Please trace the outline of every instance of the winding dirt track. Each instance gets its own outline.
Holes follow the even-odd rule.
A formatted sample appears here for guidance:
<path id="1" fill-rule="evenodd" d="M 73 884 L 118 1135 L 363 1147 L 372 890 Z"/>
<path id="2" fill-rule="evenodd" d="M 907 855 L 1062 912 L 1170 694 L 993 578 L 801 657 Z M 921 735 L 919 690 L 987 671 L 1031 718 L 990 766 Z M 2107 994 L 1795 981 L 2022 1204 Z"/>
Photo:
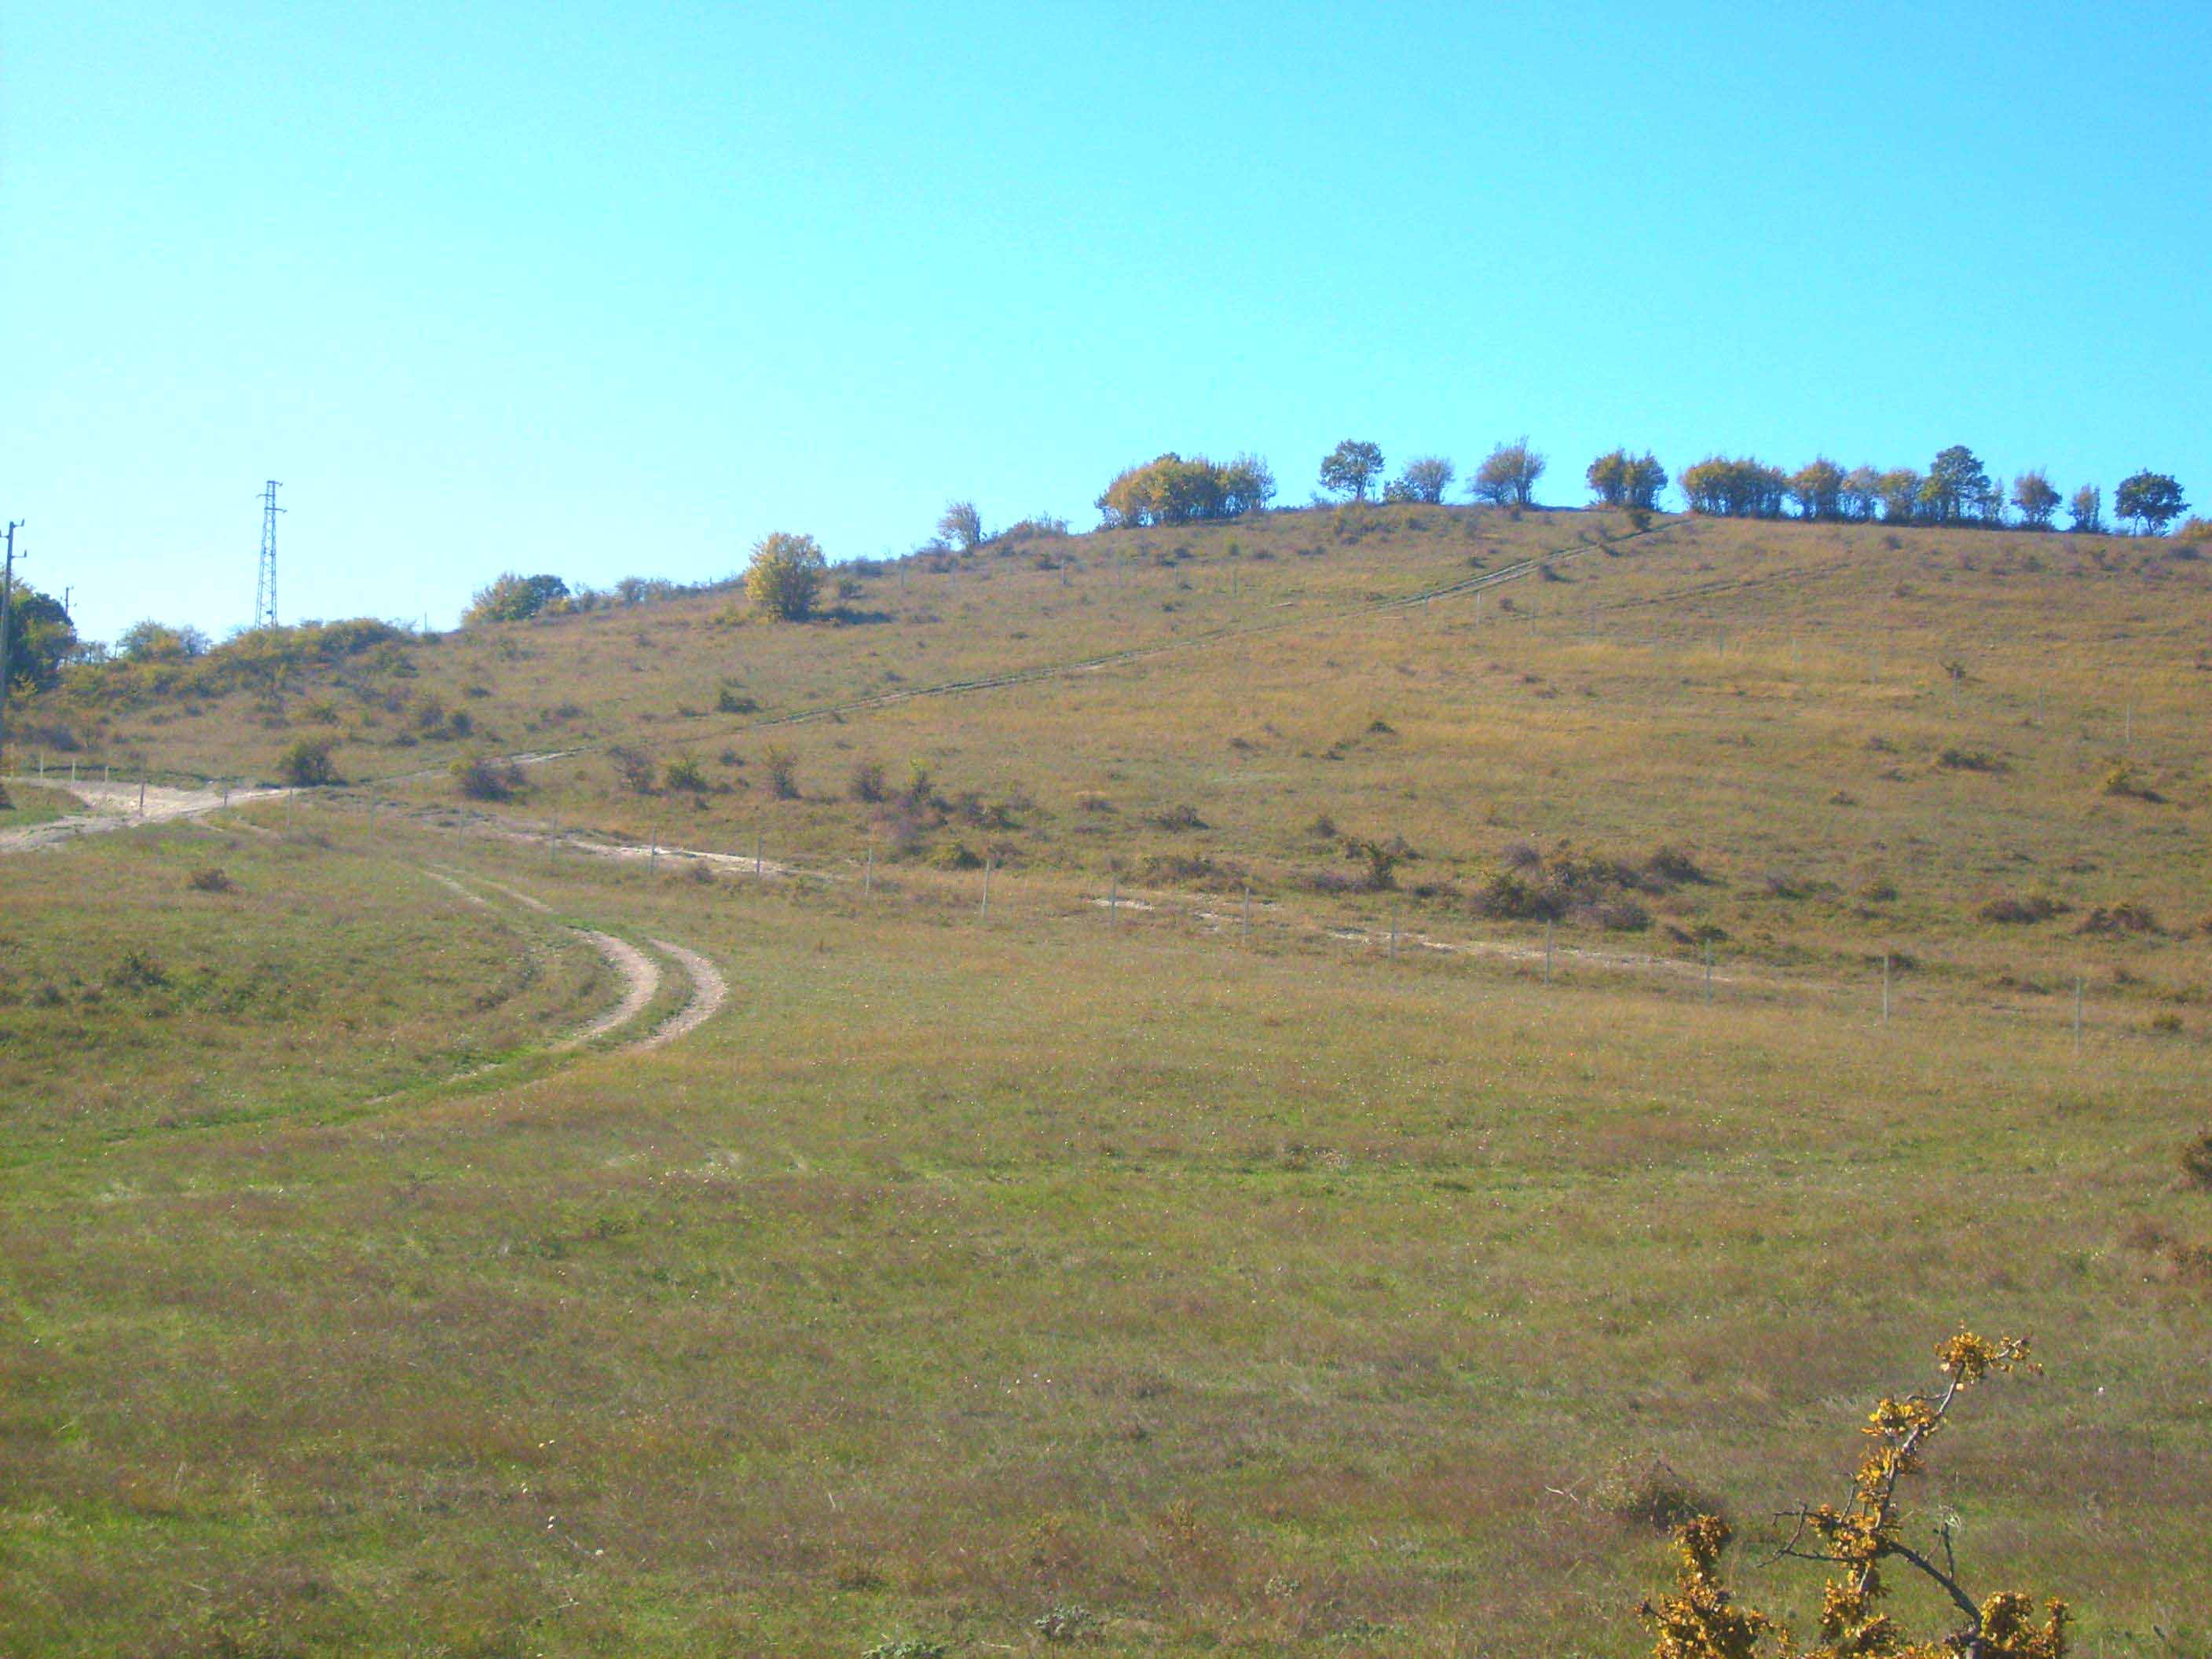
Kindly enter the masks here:
<path id="1" fill-rule="evenodd" d="M 617 1004 L 588 1025 L 553 1045 L 552 1053 L 568 1053 L 628 1024 L 642 1014 L 658 992 L 660 981 L 659 969 L 647 954 L 625 940 L 604 933 L 586 929 L 573 930 L 592 945 L 624 982 L 624 994 Z M 655 1036 L 649 1036 L 631 1048 L 654 1047 Z"/>
<path id="2" fill-rule="evenodd" d="M 1 781 L 10 786 L 59 789 L 82 801 L 90 811 L 0 832 L 0 854 L 33 850 L 60 845 L 82 836 L 118 830 L 146 823 L 200 817 L 225 808 L 282 798 L 285 791 L 271 788 L 242 789 L 227 793 L 212 788 L 183 789 L 125 783 L 83 781 L 70 785 L 33 777 L 15 777 Z"/>
<path id="3" fill-rule="evenodd" d="M 229 807 L 282 798 L 289 792 L 281 789 L 190 790 L 131 784 L 79 782 L 67 791 L 92 810 L 0 833 L 0 855 L 58 847 L 81 836 L 160 823 L 198 818 Z M 636 1022 L 659 993 L 662 970 L 647 952 L 629 941 L 595 929 L 572 926 L 568 930 L 591 943 L 622 981 L 624 992 L 617 1004 L 580 1030 L 550 1045 L 550 1053 L 568 1054 Z M 727 1002 L 728 985 L 714 963 L 695 951 L 656 939 L 651 944 L 682 968 L 691 987 L 687 1002 L 676 1013 L 620 1052 L 649 1051 L 699 1028 Z M 474 905 L 489 907 L 490 902 L 450 870 L 423 866 L 419 872 Z M 481 877 L 477 884 L 541 915 L 551 908 L 530 895 Z M 0 781 L 38 787 L 61 787 L 38 778 L 13 778 Z"/>

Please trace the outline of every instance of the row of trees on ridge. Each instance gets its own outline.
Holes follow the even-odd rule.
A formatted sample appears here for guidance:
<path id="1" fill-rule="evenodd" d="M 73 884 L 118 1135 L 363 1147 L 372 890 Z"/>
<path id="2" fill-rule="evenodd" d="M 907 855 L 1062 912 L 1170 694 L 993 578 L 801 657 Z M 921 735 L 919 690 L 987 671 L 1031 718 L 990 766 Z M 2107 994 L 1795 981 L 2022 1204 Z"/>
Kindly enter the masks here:
<path id="1" fill-rule="evenodd" d="M 1791 472 L 1750 457 L 1708 456 L 1673 479 L 1655 454 L 1617 448 L 1592 461 L 1584 477 L 1597 505 L 1638 513 L 1654 511 L 1670 484 L 1680 489 L 1689 512 L 1704 515 L 2051 530 L 2063 507 L 2074 530 L 2100 533 L 2106 528 L 2103 491 L 2087 483 L 2066 498 L 2040 467 L 2021 472 L 2007 486 L 1965 445 L 1953 445 L 1935 456 L 1925 474 L 1911 468 L 1844 467 L 1823 456 Z M 1096 501 L 1105 528 L 1167 526 L 1237 517 L 1267 508 L 1275 492 L 1275 478 L 1265 460 L 1246 454 L 1224 465 L 1170 453 L 1119 473 Z M 1443 503 L 1458 477 L 1454 463 L 1441 455 L 1417 455 L 1385 483 L 1386 459 L 1374 442 L 1347 438 L 1321 459 L 1316 501 Z M 1523 438 L 1493 447 L 1467 482 L 1465 495 L 1475 502 L 1516 509 L 1534 506 L 1534 487 L 1547 470 L 1547 459 Z M 2145 469 L 2124 480 L 2113 495 L 2115 517 L 2141 534 L 2160 534 L 2187 510 L 2181 487 L 2172 477 Z M 952 513 L 973 507 L 957 502 L 939 527 L 941 536 L 965 550 L 981 539 L 980 520 L 955 524 Z"/>

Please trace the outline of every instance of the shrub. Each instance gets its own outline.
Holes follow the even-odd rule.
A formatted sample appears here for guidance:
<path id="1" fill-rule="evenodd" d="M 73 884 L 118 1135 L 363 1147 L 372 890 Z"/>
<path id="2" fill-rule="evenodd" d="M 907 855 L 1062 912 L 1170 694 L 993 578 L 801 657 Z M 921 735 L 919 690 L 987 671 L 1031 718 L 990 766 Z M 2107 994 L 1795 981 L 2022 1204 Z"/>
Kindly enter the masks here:
<path id="1" fill-rule="evenodd" d="M 167 971 L 158 960 L 135 949 L 126 951 L 108 982 L 116 988 L 141 991 L 157 988 L 168 983 Z"/>
<path id="2" fill-rule="evenodd" d="M 880 762 L 865 758 L 854 766 L 849 788 L 852 798 L 856 801 L 866 804 L 880 804 L 887 799 L 888 790 L 884 767 Z"/>
<path id="3" fill-rule="evenodd" d="M 790 622 L 803 621 L 812 614 L 827 563 L 820 546 L 811 536 L 778 532 L 770 534 L 757 544 L 744 580 L 747 597 L 754 608 L 777 619 Z"/>
<path id="4" fill-rule="evenodd" d="M 2124 902 L 2111 907 L 2094 906 L 2075 931 L 2082 935 L 2116 936 L 2132 934 L 2154 934 L 2161 931 L 2154 915 L 2148 907 L 2133 902 Z"/>
<path id="5" fill-rule="evenodd" d="M 1210 827 L 1193 806 L 1186 804 L 1170 807 L 1152 816 L 1152 822 L 1162 830 L 1176 832 L 1203 830 Z"/>
<path id="6" fill-rule="evenodd" d="M 931 853 L 927 862 L 935 868 L 950 871 L 964 871 L 981 868 L 985 860 L 963 841 L 956 839 L 942 844 Z"/>
<path id="7" fill-rule="evenodd" d="M 1364 864 L 1361 884 L 1370 891 L 1382 891 L 1395 888 L 1395 867 L 1413 854 L 1401 839 L 1384 842 L 1370 838 L 1350 837 L 1344 843 L 1345 854 Z"/>
<path id="8" fill-rule="evenodd" d="M 1651 924 L 1651 915 L 1642 904 L 1633 900 L 1623 898 L 1592 903 L 1576 912 L 1577 915 L 1607 931 L 1633 933 L 1647 931 Z"/>
<path id="9" fill-rule="evenodd" d="M 226 893 L 234 890 L 234 884 L 223 870 L 218 867 L 210 866 L 192 871 L 187 878 L 187 886 L 191 890 L 209 893 Z"/>
<path id="10" fill-rule="evenodd" d="M 465 627 L 495 622 L 525 620 L 565 604 L 570 592 L 564 580 L 550 574 L 524 576 L 509 571 L 477 592 L 461 619 Z"/>
<path id="11" fill-rule="evenodd" d="M 667 788 L 689 792 L 696 794 L 706 793 L 711 787 L 706 773 L 698 761 L 690 755 L 670 758 L 664 767 L 662 775 L 664 784 Z"/>
<path id="12" fill-rule="evenodd" d="M 342 782 L 331 759 L 333 745 L 331 739 L 302 738 L 295 741 L 279 756 L 276 766 L 278 778 L 285 784 L 296 787 L 326 787 Z"/>
<path id="13" fill-rule="evenodd" d="M 1711 879 L 1687 853 L 1667 844 L 1656 849 L 1646 860 L 1644 868 L 1652 878 L 1663 885 L 1705 884 Z"/>
<path id="14" fill-rule="evenodd" d="M 715 707 L 718 713 L 744 715 L 757 713 L 760 706 L 757 700 L 743 693 L 738 687 L 726 682 L 718 688 Z"/>
<path id="15" fill-rule="evenodd" d="M 467 799 L 489 801 L 507 800 L 523 786 L 522 769 L 514 762 L 481 753 L 456 758 L 450 769 L 459 792 Z"/>
<path id="16" fill-rule="evenodd" d="M 947 1644 L 925 1638 L 909 1637 L 898 1638 L 887 1638 L 867 1649 L 862 1659 L 947 1659 L 951 1650 Z"/>
<path id="17" fill-rule="evenodd" d="M 1236 892 L 1245 884 L 1242 872 L 1232 866 L 1225 866 L 1203 854 L 1158 854 L 1146 856 L 1140 871 L 1146 884 L 1163 886 L 1179 885 L 1215 891 Z"/>
<path id="18" fill-rule="evenodd" d="M 2003 759 L 1986 750 L 1946 746 L 1938 755 L 1936 764 L 1945 769 L 1968 771 L 1988 774 L 2001 774 L 2008 771 L 2008 765 Z"/>
<path id="19" fill-rule="evenodd" d="M 1085 1607 L 1077 1605 L 1055 1605 L 1033 1621 L 1033 1627 L 1043 1641 L 1049 1644 L 1078 1642 L 1091 1636 L 1101 1627 L 1098 1616 Z"/>
<path id="20" fill-rule="evenodd" d="M 800 793 L 797 779 L 798 757 L 793 752 L 780 746 L 771 746 L 763 754 L 762 762 L 771 795 L 775 799 L 786 800 L 799 799 Z"/>
<path id="21" fill-rule="evenodd" d="M 1624 1522 L 1668 1533 L 1698 1516 L 1721 1512 L 1718 1499 L 1677 1472 L 1662 1458 L 1655 1455 L 1645 1458 L 1625 1455 L 1602 1475 L 1591 1493 L 1595 1506 Z"/>
<path id="22" fill-rule="evenodd" d="M 2002 925 L 2031 925 L 2048 921 L 2065 912 L 2068 908 L 2065 904 L 2047 896 L 2037 895 L 2024 898 L 2013 896 L 2003 896 L 1991 900 L 1982 906 L 1978 914 L 1983 921 Z"/>
<path id="23" fill-rule="evenodd" d="M 658 769 L 653 757 L 644 750 L 628 745 L 613 745 L 606 752 L 618 782 L 633 793 L 642 795 L 653 793 Z"/>
<path id="24" fill-rule="evenodd" d="M 1998 1659 L 2063 1659 L 2069 1610 L 2053 1599 L 2039 1627 L 2028 1596 L 2003 1591 L 1978 1601 L 1957 1589 L 1950 1524 L 1937 1525 L 1942 1568 L 1922 1540 L 1906 1544 L 1906 1517 L 1899 1494 L 1902 1477 L 1917 1469 L 1960 1395 L 1991 1376 L 2031 1368 L 2025 1340 L 1989 1341 L 1963 1329 L 1936 1350 L 1942 1386 L 1880 1401 L 1863 1433 L 1874 1442 L 1859 1459 L 1844 1504 L 1796 1506 L 1797 1534 L 1777 1554 L 1826 1564 L 1832 1571 L 1823 1595 L 1819 1645 L 1801 1649 L 1768 1616 L 1737 1601 L 1724 1583 L 1720 1561 L 1731 1530 L 1718 1515 L 1698 1515 L 1675 1528 L 1677 1572 L 1673 1591 L 1644 1600 L 1638 1610 L 1663 1659 L 1747 1659 L 1754 1653 L 1979 1655 Z M 1936 1606 L 1955 1607 L 1951 1628 L 1924 1642 L 1908 1643 L 1903 1615 Z M 1881 1605 L 1893 1589 L 1891 1562 L 1897 1579 L 1909 1583 L 1916 1572 L 1950 1595 L 1912 1599 L 1895 1615 Z"/>
<path id="25" fill-rule="evenodd" d="M 2160 802 L 2165 798 L 2144 781 L 2136 767 L 2130 762 L 2122 760 L 2114 762 L 2100 783 L 2100 793 L 2108 797 L 2136 799 L 2152 803 Z"/>
<path id="26" fill-rule="evenodd" d="M 2184 1175 L 2190 1184 L 2200 1190 L 2212 1191 L 2212 1132 L 2195 1138 L 2182 1149 L 2179 1160 Z"/>

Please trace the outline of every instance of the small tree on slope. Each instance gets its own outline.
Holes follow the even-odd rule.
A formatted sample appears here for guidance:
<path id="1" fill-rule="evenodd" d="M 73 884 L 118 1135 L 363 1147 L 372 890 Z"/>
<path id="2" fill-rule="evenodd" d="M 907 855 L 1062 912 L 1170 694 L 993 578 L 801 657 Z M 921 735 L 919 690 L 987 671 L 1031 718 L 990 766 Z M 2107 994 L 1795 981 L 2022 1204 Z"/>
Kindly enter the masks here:
<path id="1" fill-rule="evenodd" d="M 1948 1522 L 1936 1528 L 1936 1547 L 1925 1553 L 1905 1540 L 1896 1492 L 1903 1477 L 1915 1471 L 1960 1395 L 1994 1373 L 2027 1365 L 2028 1345 L 2022 1338 L 1991 1342 L 1963 1329 L 1936 1349 L 1943 1384 L 1937 1393 L 1881 1400 L 1863 1431 L 1872 1444 L 1853 1477 L 1850 1499 L 1841 1508 L 1824 1504 L 1800 1509 L 1777 1558 L 1820 1562 L 1835 1570 L 1825 1585 L 1816 1644 L 1801 1649 L 1777 1620 L 1736 1602 L 1723 1583 L 1718 1559 L 1730 1533 L 1719 1516 L 1699 1516 L 1678 1529 L 1676 1581 L 1673 1592 L 1644 1601 L 1638 1612 L 1655 1634 L 1654 1659 L 2063 1659 L 2068 1610 L 2062 1601 L 2050 1601 L 2039 1622 L 2027 1595 L 2000 1591 L 1977 1601 L 1960 1582 Z M 1914 1641 L 1881 1605 L 1889 1591 L 1883 1573 L 1892 1564 L 1926 1577 L 1956 1609 L 1954 1627 L 1930 1641 Z"/>

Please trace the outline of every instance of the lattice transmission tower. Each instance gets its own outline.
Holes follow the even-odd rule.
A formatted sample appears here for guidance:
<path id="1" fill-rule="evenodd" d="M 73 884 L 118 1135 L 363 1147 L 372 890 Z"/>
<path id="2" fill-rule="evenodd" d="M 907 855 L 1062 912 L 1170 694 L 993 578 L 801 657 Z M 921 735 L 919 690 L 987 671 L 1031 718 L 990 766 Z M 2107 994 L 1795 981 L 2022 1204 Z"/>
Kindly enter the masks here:
<path id="1" fill-rule="evenodd" d="M 276 516 L 284 510 L 276 506 L 276 494 L 281 481 L 267 480 L 260 497 L 264 508 L 257 591 L 253 623 L 254 628 L 272 628 L 277 625 L 276 548 Z"/>

